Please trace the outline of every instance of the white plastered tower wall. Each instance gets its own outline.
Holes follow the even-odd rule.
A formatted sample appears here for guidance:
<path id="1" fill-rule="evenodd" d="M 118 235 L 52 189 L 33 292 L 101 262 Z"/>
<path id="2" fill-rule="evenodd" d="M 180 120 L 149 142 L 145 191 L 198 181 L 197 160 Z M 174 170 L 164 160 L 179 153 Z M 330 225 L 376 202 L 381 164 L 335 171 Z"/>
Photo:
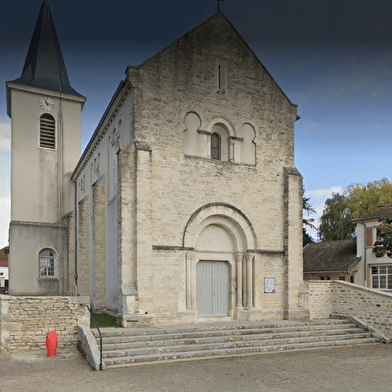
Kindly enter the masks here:
<path id="1" fill-rule="evenodd" d="M 43 1 L 21 78 L 7 83 L 8 114 L 11 118 L 11 213 L 10 236 L 10 295 L 67 295 L 72 292 L 71 271 L 68 258 L 70 233 L 68 223 L 74 210 L 74 185 L 71 179 L 72 172 L 80 156 L 81 142 L 81 112 L 85 99 L 70 87 L 48 4 Z M 40 251 L 49 250 L 54 261 L 53 270 L 40 270 Z M 43 143 L 44 126 L 42 119 L 50 117 L 50 144 Z M 47 52 L 42 56 L 40 43 L 43 39 L 47 47 Z M 50 68 L 54 63 L 56 67 Z"/>

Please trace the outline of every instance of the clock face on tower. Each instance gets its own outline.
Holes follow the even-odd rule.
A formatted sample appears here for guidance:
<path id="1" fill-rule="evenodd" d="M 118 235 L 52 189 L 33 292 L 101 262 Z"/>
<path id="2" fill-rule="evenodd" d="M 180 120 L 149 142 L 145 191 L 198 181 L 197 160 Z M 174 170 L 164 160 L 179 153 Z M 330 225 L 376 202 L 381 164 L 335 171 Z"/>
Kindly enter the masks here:
<path id="1" fill-rule="evenodd" d="M 46 111 L 52 111 L 54 107 L 54 102 L 51 98 L 45 97 L 44 97 L 40 99 L 40 104 L 42 108 Z"/>

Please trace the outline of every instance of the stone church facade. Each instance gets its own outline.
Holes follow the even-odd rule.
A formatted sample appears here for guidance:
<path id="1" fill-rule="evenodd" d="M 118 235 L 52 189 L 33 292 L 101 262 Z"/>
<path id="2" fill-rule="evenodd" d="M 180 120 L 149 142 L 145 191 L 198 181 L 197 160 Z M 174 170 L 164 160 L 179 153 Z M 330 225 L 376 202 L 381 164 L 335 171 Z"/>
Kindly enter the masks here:
<path id="1" fill-rule="evenodd" d="M 55 172 L 57 196 L 48 192 L 46 200 L 56 200 L 54 217 L 42 215 L 42 205 L 32 217 L 15 200 L 13 187 L 10 246 L 10 294 L 52 294 L 89 295 L 93 308 L 118 315 L 125 325 L 145 325 L 191 323 L 206 320 L 254 320 L 308 318 L 308 313 L 303 301 L 302 240 L 302 178 L 294 166 L 294 123 L 297 118 L 296 109 L 225 16 L 218 13 L 139 66 L 128 66 L 126 73 L 83 154 L 78 161 L 66 151 L 68 134 L 74 141 L 76 131 L 80 141 L 80 112 L 85 99 L 63 82 L 63 91 L 55 91 L 47 85 L 25 86 L 23 77 L 8 83 L 9 112 L 12 119 L 12 187 L 22 178 L 18 146 L 21 142 L 27 150 L 38 154 L 38 167 L 31 170 L 50 170 L 52 158 L 62 161 L 61 180 Z M 16 139 L 24 133 L 19 121 L 42 121 L 42 116 L 49 113 L 55 121 L 55 134 L 59 141 L 55 148 L 37 146 L 37 131 L 28 141 Z M 53 269 L 43 270 L 40 254 L 44 249 L 53 255 Z M 42 105 L 31 105 L 37 113 L 23 113 L 23 101 L 31 96 L 33 100 L 42 99 Z M 37 277 L 38 284 L 22 285 L 27 263 Z M 79 140 L 71 151 L 81 150 Z M 26 237 L 30 248 L 22 251 Z M 72 130 L 65 129 L 69 120 Z M 52 152 L 53 158 L 42 157 Z M 67 160 L 74 164 L 71 171 Z M 50 9 L 45 1 L 42 7 Z"/>

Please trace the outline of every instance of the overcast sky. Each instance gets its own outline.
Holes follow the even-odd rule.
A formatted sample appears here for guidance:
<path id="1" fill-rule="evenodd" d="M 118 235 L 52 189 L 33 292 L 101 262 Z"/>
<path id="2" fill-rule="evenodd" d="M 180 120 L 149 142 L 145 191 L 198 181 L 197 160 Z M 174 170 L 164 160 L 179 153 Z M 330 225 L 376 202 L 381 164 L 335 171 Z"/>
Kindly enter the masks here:
<path id="1" fill-rule="evenodd" d="M 391 108 L 392 88 L 392 2 L 387 0 L 225 0 L 221 5 L 221 9 L 246 41 L 292 102 L 298 104 L 298 113 L 302 118 L 295 123 L 295 164 L 304 177 L 305 191 L 320 214 L 326 197 L 345 188 L 352 183 L 364 183 L 386 177 L 391 180 L 392 122 Z M 124 72 L 128 63 L 136 66 L 217 12 L 217 0 L 166 0 L 135 1 L 71 0 L 63 1 L 49 0 L 52 13 L 71 84 L 75 90 L 88 98 L 82 113 L 82 145 L 86 145 L 119 83 L 125 76 Z M 10 120 L 6 114 L 6 99 L 5 82 L 20 76 L 42 0 L 4 0 L 0 17 L 0 248 L 8 244 L 10 169 Z"/>

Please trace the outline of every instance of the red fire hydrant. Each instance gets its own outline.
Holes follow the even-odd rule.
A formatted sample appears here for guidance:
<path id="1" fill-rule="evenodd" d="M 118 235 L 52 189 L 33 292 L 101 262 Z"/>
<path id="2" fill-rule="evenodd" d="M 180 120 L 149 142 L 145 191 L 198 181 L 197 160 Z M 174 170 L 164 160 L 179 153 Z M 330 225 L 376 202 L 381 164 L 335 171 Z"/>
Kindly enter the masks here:
<path id="1" fill-rule="evenodd" d="M 46 333 L 46 342 L 47 356 L 50 357 L 54 356 L 56 355 L 57 345 L 57 336 L 55 331 L 50 331 Z"/>

